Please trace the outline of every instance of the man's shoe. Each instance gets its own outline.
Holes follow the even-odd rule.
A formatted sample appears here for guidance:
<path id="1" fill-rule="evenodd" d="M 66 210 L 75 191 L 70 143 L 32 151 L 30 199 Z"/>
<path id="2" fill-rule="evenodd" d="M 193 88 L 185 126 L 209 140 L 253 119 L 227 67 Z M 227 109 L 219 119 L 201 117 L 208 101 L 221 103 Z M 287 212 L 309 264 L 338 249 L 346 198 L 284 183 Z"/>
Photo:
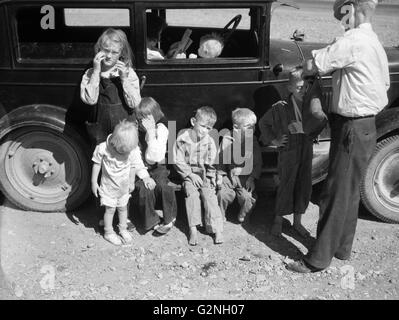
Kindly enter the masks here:
<path id="1" fill-rule="evenodd" d="M 319 269 L 309 266 L 311 265 L 306 264 L 304 260 L 299 260 L 288 264 L 287 267 L 288 270 L 293 271 L 299 273 L 310 273 L 320 271 L 323 269 Z"/>

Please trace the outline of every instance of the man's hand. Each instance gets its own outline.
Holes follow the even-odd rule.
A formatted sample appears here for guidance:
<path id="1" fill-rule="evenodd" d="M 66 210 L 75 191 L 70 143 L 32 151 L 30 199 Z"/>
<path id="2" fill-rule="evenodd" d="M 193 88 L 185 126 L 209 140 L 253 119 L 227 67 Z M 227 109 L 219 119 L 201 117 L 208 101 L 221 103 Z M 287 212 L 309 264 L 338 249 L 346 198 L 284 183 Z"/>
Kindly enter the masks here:
<path id="1" fill-rule="evenodd" d="M 118 73 L 121 79 L 123 80 L 127 78 L 128 77 L 129 69 L 126 65 L 125 63 L 120 60 L 118 60 L 115 65 L 115 66 L 118 71 Z"/>
<path id="2" fill-rule="evenodd" d="M 246 190 L 250 192 L 256 191 L 255 190 L 255 182 L 253 177 L 251 176 L 247 179 L 246 184 Z"/>
<path id="3" fill-rule="evenodd" d="M 101 63 L 102 61 L 105 57 L 105 53 L 101 51 L 99 51 L 95 56 L 93 60 L 93 72 L 99 74 L 101 71 Z"/>
<path id="4" fill-rule="evenodd" d="M 155 121 L 153 115 L 148 115 L 148 116 L 142 119 L 141 122 L 142 126 L 144 127 L 147 132 L 155 129 Z"/>
<path id="5" fill-rule="evenodd" d="M 282 135 L 282 136 L 273 140 L 272 139 L 272 144 L 278 147 L 285 147 L 287 145 L 288 141 L 288 136 L 286 135 Z"/>
<path id="6" fill-rule="evenodd" d="M 143 181 L 144 185 L 147 189 L 152 190 L 155 188 L 156 184 L 156 183 L 151 177 L 147 177 L 143 179 Z"/>
<path id="7" fill-rule="evenodd" d="M 277 107 L 275 108 L 281 107 L 283 107 L 289 104 L 285 101 L 283 100 L 281 100 L 277 102 L 272 105 L 272 107 Z"/>
<path id="8" fill-rule="evenodd" d="M 200 188 L 203 186 L 203 181 L 200 176 L 199 176 L 196 174 L 193 173 L 188 176 L 188 177 L 191 181 L 195 187 Z"/>
<path id="9" fill-rule="evenodd" d="M 98 194 L 99 188 L 98 184 L 95 182 L 91 184 L 91 188 L 93 195 L 97 198 L 98 198 Z"/>

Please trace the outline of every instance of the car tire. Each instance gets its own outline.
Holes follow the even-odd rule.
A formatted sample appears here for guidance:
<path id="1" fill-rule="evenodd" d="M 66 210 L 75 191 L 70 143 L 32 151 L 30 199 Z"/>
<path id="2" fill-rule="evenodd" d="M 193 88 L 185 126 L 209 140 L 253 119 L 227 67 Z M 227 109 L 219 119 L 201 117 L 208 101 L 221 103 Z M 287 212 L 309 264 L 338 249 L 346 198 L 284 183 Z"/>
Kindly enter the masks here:
<path id="1" fill-rule="evenodd" d="M 393 223 L 399 223 L 399 135 L 395 135 L 382 140 L 377 143 L 377 147 L 370 160 L 362 181 L 360 188 L 362 201 L 364 205 L 373 215 L 386 222 Z"/>
<path id="2" fill-rule="evenodd" d="M 89 175 L 90 166 L 87 145 L 73 129 L 60 130 L 38 126 L 30 126 L 17 129 L 7 135 L 0 146 L 0 189 L 13 204 L 25 210 L 44 212 L 68 211 L 76 208 L 82 204 L 90 194 Z"/>

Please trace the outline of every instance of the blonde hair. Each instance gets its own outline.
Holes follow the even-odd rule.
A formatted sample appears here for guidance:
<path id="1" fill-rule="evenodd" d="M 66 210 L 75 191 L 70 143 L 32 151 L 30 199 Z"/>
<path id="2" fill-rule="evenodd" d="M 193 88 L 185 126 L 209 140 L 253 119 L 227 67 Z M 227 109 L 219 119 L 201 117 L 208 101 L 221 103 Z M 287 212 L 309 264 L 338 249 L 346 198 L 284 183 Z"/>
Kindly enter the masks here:
<path id="1" fill-rule="evenodd" d="M 125 119 L 120 122 L 115 127 L 109 141 L 110 144 L 121 153 L 128 153 L 135 149 L 138 145 L 138 131 L 137 127 L 134 123 L 129 121 Z"/>
<path id="2" fill-rule="evenodd" d="M 206 121 L 206 123 L 213 126 L 216 122 L 217 121 L 217 117 L 216 113 L 214 109 L 208 106 L 203 106 L 198 109 L 195 112 L 194 118 L 198 121 L 202 120 Z"/>
<path id="3" fill-rule="evenodd" d="M 120 29 L 107 28 L 101 35 L 98 39 L 94 47 L 95 54 L 102 50 L 107 41 L 112 41 L 110 42 L 118 43 L 121 47 L 121 60 L 129 67 L 133 67 L 133 54 L 125 33 L 125 32 Z"/>
<path id="4" fill-rule="evenodd" d="M 154 117 L 155 122 L 158 122 L 162 117 L 163 119 L 164 115 L 159 104 L 154 98 L 150 97 L 143 97 L 136 110 L 136 114 L 139 119 L 151 115 Z"/>
<path id="5" fill-rule="evenodd" d="M 250 122 L 250 124 L 255 125 L 257 121 L 257 118 L 254 112 L 251 110 L 247 108 L 238 108 L 232 111 L 232 120 L 233 124 L 241 124 L 245 123 Z"/>

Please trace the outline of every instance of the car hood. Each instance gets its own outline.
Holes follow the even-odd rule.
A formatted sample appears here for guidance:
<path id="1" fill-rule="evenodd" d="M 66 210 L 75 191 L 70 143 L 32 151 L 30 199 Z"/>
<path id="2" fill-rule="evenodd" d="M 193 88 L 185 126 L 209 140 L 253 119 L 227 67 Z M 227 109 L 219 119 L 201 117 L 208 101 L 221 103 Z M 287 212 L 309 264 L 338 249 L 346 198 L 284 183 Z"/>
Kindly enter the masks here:
<path id="1" fill-rule="evenodd" d="M 275 40 L 272 39 L 270 43 L 270 51 L 269 60 L 272 67 L 279 63 L 283 64 L 284 71 L 289 71 L 294 67 L 302 64 L 302 56 L 300 51 L 297 45 L 293 41 Z M 387 54 L 389 65 L 390 73 L 395 73 L 399 72 L 399 46 L 395 47 L 384 47 Z M 313 50 L 322 48 L 328 45 L 328 43 L 302 42 L 297 42 L 303 53 L 305 59 L 311 58 L 311 51 Z"/>

